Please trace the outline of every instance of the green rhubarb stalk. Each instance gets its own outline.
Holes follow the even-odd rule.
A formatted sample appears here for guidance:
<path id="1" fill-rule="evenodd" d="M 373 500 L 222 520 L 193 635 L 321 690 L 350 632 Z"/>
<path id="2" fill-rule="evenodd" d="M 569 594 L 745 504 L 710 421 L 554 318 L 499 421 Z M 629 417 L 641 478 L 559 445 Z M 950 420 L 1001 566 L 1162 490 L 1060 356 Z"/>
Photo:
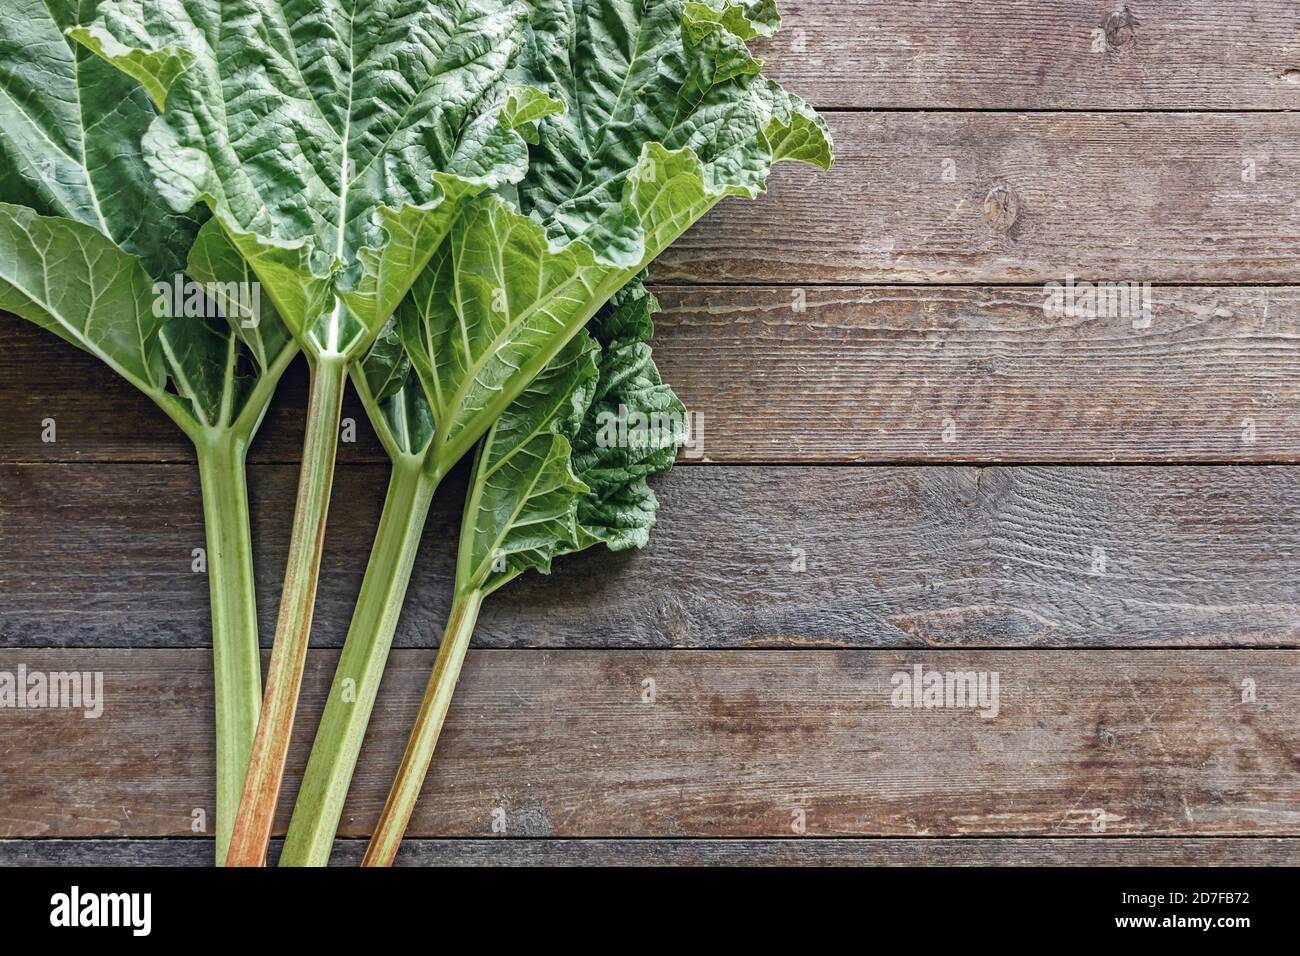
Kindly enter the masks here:
<path id="1" fill-rule="evenodd" d="M 258 723 L 262 698 L 261 665 L 246 470 L 246 454 L 281 377 L 297 351 L 292 346 L 284 347 L 250 395 L 242 413 L 228 427 L 205 433 L 190 429 L 197 452 L 204 513 L 212 628 L 216 730 L 216 865 L 225 866 Z M 226 415 L 232 413 L 226 398 Z"/>
<path id="2" fill-rule="evenodd" d="M 484 595 L 480 590 L 470 589 L 455 596 L 431 677 L 394 781 L 363 859 L 362 866 L 390 866 L 396 855 L 429 768 L 463 665 Z"/>
<path id="3" fill-rule="evenodd" d="M 302 464 L 276 633 L 259 720 L 227 860 L 231 866 L 264 866 L 306 659 L 336 455 L 347 366 L 342 354 L 317 355 L 312 363 Z"/>
<path id="4" fill-rule="evenodd" d="M 216 728 L 216 831 L 217 865 L 224 866 L 259 715 L 261 695 L 261 669 L 245 468 L 247 442 L 239 435 L 227 433 L 211 443 L 197 445 L 205 525 L 212 626 Z"/>
<path id="5" fill-rule="evenodd" d="M 380 522 L 357 603 L 299 792 L 280 862 L 281 866 L 322 866 L 326 865 L 401 611 L 422 531 L 440 477 L 426 472 L 420 457 L 404 454 L 395 458 Z"/>
<path id="6" fill-rule="evenodd" d="M 231 315 L 224 360 L 224 388 L 211 399 L 212 411 L 204 427 L 185 426 L 197 450 L 204 510 L 213 640 L 216 729 L 216 862 L 225 866 L 259 717 L 262 697 L 261 664 L 246 471 L 246 456 L 282 376 L 298 352 L 271 305 L 263 303 L 254 317 L 237 311 Z M 252 281 L 247 268 L 216 228 L 203 229 L 190 254 L 190 272 L 205 281 Z M 189 351 L 194 342 L 183 334 L 183 328 L 174 324 L 164 328 L 160 343 L 178 385 L 197 397 L 201 392 L 198 373 L 204 350 Z M 261 371 L 250 391 L 240 395 L 240 358 L 250 358 Z"/>

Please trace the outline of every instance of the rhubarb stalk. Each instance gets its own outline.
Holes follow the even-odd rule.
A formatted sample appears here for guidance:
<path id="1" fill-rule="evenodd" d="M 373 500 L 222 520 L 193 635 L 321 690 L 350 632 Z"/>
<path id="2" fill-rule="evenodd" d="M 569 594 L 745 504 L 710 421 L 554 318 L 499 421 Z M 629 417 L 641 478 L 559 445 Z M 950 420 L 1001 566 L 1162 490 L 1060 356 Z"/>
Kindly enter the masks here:
<path id="1" fill-rule="evenodd" d="M 224 865 L 231 837 L 234 817 L 242 792 L 252 743 L 257 724 L 261 692 L 261 672 L 245 471 L 245 443 L 237 435 L 226 433 L 219 442 L 197 446 L 204 512 L 212 625 L 216 727 L 216 865 Z"/>
<path id="2" fill-rule="evenodd" d="M 482 591 L 473 590 L 456 594 L 432 674 L 395 778 L 363 860 L 363 866 L 388 866 L 392 864 L 425 780 L 452 698 L 469 645 L 483 597 Z"/>
<path id="3" fill-rule="evenodd" d="M 264 866 L 305 664 L 338 441 L 342 398 L 346 377 L 346 358 L 326 352 L 312 361 L 310 391 L 301 473 L 277 627 L 259 721 L 227 861 L 230 866 Z"/>

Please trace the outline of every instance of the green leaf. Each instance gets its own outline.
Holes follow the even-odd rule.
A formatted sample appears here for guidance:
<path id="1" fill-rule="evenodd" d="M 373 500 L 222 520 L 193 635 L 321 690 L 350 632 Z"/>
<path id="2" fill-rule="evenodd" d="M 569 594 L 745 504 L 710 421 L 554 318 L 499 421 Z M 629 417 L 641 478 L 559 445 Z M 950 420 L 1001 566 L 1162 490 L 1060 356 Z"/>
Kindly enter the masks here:
<path id="1" fill-rule="evenodd" d="M 376 336 L 469 197 L 520 178 L 527 164 L 527 144 L 513 123 L 533 124 L 545 111 L 538 95 L 519 93 L 504 80 L 528 11 L 525 4 L 498 0 L 384 0 L 350 5 L 342 0 L 305 4 L 284 0 L 105 0 L 94 22 L 71 31 L 76 39 L 144 84 L 166 110 L 144 136 L 144 153 L 162 194 L 175 210 L 205 202 L 260 277 L 290 331 L 310 350 L 348 353 L 363 348 Z"/>
<path id="2" fill-rule="evenodd" d="M 165 322 L 160 335 L 172 380 L 181 394 L 190 397 L 203 424 L 209 428 L 233 427 L 242 415 L 260 419 L 270 399 L 273 387 L 299 349 L 269 298 L 262 295 L 260 283 L 248 263 L 244 261 L 216 220 L 208 220 L 190 251 L 187 272 L 206 291 L 212 318 L 175 317 Z M 207 391 L 199 389 L 199 383 L 208 383 Z M 260 379 L 264 388 L 256 389 Z"/>
<path id="3" fill-rule="evenodd" d="M 431 408 L 437 426 L 432 454 L 448 467 L 460 458 L 584 324 L 594 285 L 611 270 L 598 266 L 584 247 L 551 254 L 542 227 L 515 212 L 507 202 L 494 198 L 474 204 L 462 217 L 398 311 L 401 335 Z"/>
<path id="4" fill-rule="evenodd" d="M 156 401 L 189 431 L 233 422 L 248 400 L 258 370 L 279 372 L 288 336 L 272 309 L 255 326 L 247 314 L 231 322 L 232 336 L 221 319 L 181 315 L 168 319 L 154 284 L 144 282 L 139 273 L 158 281 L 158 288 L 181 287 L 187 262 L 192 276 L 199 281 L 239 282 L 249 289 L 253 276 L 214 222 L 201 229 L 196 215 L 175 212 L 160 199 L 140 144 L 158 112 L 135 82 L 69 38 L 63 32 L 94 12 L 92 0 L 16 0 L 19 8 L 7 17 L 0 51 L 0 200 L 21 204 L 41 216 L 22 215 L 12 206 L 6 219 L 10 239 L 15 242 L 8 294 L 25 305 L 14 310 L 99 357 Z M 244 339 L 259 367 L 249 369 L 233 335 Z M 37 283 L 55 300 L 38 307 L 33 291 Z M 78 224 L 102 235 L 102 243 Z"/>
<path id="5" fill-rule="evenodd" d="M 384 327 L 360 366 L 369 396 L 376 402 L 383 402 L 400 391 L 411 375 L 411 362 L 402 344 L 397 328 L 396 317 Z"/>
<path id="6" fill-rule="evenodd" d="M 538 376 L 492 427 L 479 446 L 462 528 L 460 558 L 457 571 L 458 590 L 493 590 L 530 567 L 549 574 L 551 557 L 573 547 L 577 537 L 576 498 L 587 489 L 572 472 L 570 439 L 577 431 L 594 390 L 598 370 L 595 343 L 584 333 L 574 338 L 555 361 Z"/>
<path id="7" fill-rule="evenodd" d="M 284 335 L 269 371 L 258 368 L 232 328 L 240 323 L 219 316 L 170 314 L 166 304 L 173 283 L 152 280 L 138 258 L 123 251 L 94 228 L 66 218 L 41 216 L 27 207 L 0 203 L 0 310 L 11 312 L 52 332 L 101 360 L 155 401 L 194 439 L 202 429 L 231 428 L 246 411 L 259 420 L 274 384 L 294 350 Z M 223 270 L 239 260 L 213 258 L 214 271 L 203 281 L 233 281 L 234 275 Z M 263 374 L 269 377 L 260 393 L 254 389 Z M 262 321 L 275 323 L 273 312 Z"/>
<path id="8" fill-rule="evenodd" d="M 538 142 L 537 124 L 547 116 L 564 112 L 565 105 L 563 101 L 550 96 L 535 88 L 526 86 L 515 86 L 508 89 L 505 105 L 502 110 L 502 122 L 510 128 L 519 130 L 527 143 L 535 146 Z"/>
<path id="9" fill-rule="evenodd" d="M 716 24 L 743 40 L 772 35 L 779 28 L 780 18 L 774 0 L 746 0 L 740 3 L 729 0 L 706 0 L 706 2 L 688 2 L 683 5 L 690 29 L 702 34 L 709 32 L 706 24 Z"/>
<path id="10" fill-rule="evenodd" d="M 775 161 L 794 158 L 828 165 L 832 156 L 825 126 L 805 104 L 762 78 L 745 40 L 773 32 L 778 21 L 771 0 L 533 0 L 534 15 L 513 81 L 549 93 L 504 109 L 503 116 L 542 117 L 525 138 L 531 146 L 529 172 L 517 186 L 501 182 L 490 195 L 473 196 L 399 309 L 398 329 L 437 428 L 420 460 L 395 469 L 395 480 L 421 467 L 420 479 L 434 482 L 479 441 L 461 536 L 456 599 L 415 731 L 367 854 L 367 863 L 390 863 L 432 754 L 483 596 L 530 567 L 545 572 L 556 555 L 600 542 L 616 548 L 644 544 L 657 507 L 644 475 L 671 463 L 678 428 L 639 444 L 601 439 L 598 422 L 578 423 L 578 404 L 596 416 L 625 408 L 641 414 L 685 413 L 648 361 L 650 299 L 632 289 L 598 316 L 597 311 L 671 242 L 726 195 L 756 196 Z M 338 815 L 365 717 L 341 716 L 332 700 L 290 837 L 292 861 L 325 858 Z M 400 445 L 376 399 L 401 379 L 402 363 L 387 346 L 374 350 L 355 381 L 390 455 Z M 395 622 L 370 613 L 352 622 L 343 659 L 379 669 Z M 382 533 L 367 571 L 363 595 L 409 575 L 409 565 Z M 592 332 L 606 344 L 596 376 L 578 360 L 592 341 L 583 328 L 595 316 Z M 411 507 L 390 496 L 380 528 L 411 527 Z M 586 469 L 590 483 L 574 472 L 575 460 Z M 554 114 L 552 100 L 566 103 L 564 114 Z"/>
<path id="11" fill-rule="evenodd" d="M 603 308 L 591 325 L 591 332 L 602 345 L 599 380 L 593 399 L 573 444 L 574 471 L 589 488 L 577 501 L 578 548 L 604 543 L 613 551 L 645 546 L 657 512 L 657 500 L 645 481 L 646 476 L 669 470 L 687 436 L 687 410 L 669 386 L 664 384 L 652 357 L 649 341 L 653 334 L 652 316 L 659 306 L 639 280 L 624 288 Z"/>
<path id="12" fill-rule="evenodd" d="M 28 208 L 0 202 L 0 309 L 34 322 L 100 359 L 144 392 L 158 399 L 166 385 L 156 339 L 162 318 L 154 314 L 153 282 L 137 258 L 120 250 L 113 241 L 91 227 L 66 218 L 41 216 Z"/>
<path id="13" fill-rule="evenodd" d="M 637 279 L 614 298 L 591 324 L 590 334 L 582 331 L 498 419 L 479 445 L 466 508 L 457 575 L 459 593 L 490 592 L 529 568 L 548 574 L 553 558 L 602 543 L 614 550 L 645 546 L 658 505 L 644 478 L 669 468 L 684 437 L 685 408 L 660 378 L 650 354 L 654 300 Z M 640 419 L 662 426 L 652 433 L 634 426 Z M 610 428 L 611 419 L 634 427 Z"/>
<path id="14" fill-rule="evenodd" d="M 493 196 L 477 200 L 457 221 L 447 239 L 398 311 L 402 338 L 426 392 L 437 427 L 432 448 L 441 468 L 449 467 L 473 446 L 502 411 L 616 291 L 640 271 L 641 258 L 630 268 L 600 260 L 585 240 L 558 245 L 546 234 L 546 226 L 518 213 L 508 202 Z M 637 224 L 643 259 L 652 258 L 722 197 L 707 190 L 704 169 L 689 149 L 672 153 L 651 142 L 631 176 L 624 178 L 621 207 Z"/>
<path id="15" fill-rule="evenodd" d="M 830 137 L 823 122 L 805 103 L 758 75 L 759 63 L 747 51 L 744 40 L 774 31 L 777 21 L 772 3 L 747 3 L 614 0 L 591 4 L 562 0 L 538 0 L 531 38 L 517 71 L 520 80 L 555 92 L 567 102 L 567 112 L 544 119 L 525 182 L 519 188 L 525 210 L 546 219 L 551 237 L 584 238 L 603 259 L 627 265 L 644 265 L 652 253 L 640 235 L 640 225 L 621 201 L 625 179 L 636 174 L 647 143 L 657 143 L 670 152 L 689 148 L 701 162 L 704 187 L 711 194 L 754 196 L 763 189 L 772 162 L 782 158 L 799 158 L 825 167 L 831 163 Z M 796 154 L 780 148 L 794 128 L 811 142 Z"/>
<path id="16" fill-rule="evenodd" d="M 159 196 L 142 158 L 141 139 L 157 114 L 145 93 L 131 80 L 65 36 L 63 32 L 93 11 L 91 0 L 8 0 L 0 33 L 0 201 L 28 206 L 43 215 L 62 216 L 89 225 L 115 241 L 121 249 L 140 256 L 149 275 L 159 279 L 180 271 L 200 222 L 194 215 L 173 213 Z"/>
<path id="17" fill-rule="evenodd" d="M 272 369 L 281 361 L 285 350 L 297 348 L 269 297 L 263 295 L 256 275 L 215 220 L 208 220 L 188 253 L 187 270 L 190 277 L 210 288 L 232 331 L 243 342 L 262 371 Z"/>
<path id="18" fill-rule="evenodd" d="M 529 169 L 518 190 L 521 211 L 500 196 L 479 196 L 469 203 L 399 309 L 400 332 L 429 401 L 436 428 L 431 448 L 435 471 L 445 471 L 481 437 L 503 410 L 612 295 L 722 198 L 733 195 L 752 197 L 762 189 L 773 163 L 785 157 L 829 164 L 831 147 L 821 120 L 799 100 L 757 75 L 757 61 L 736 67 L 745 39 L 776 25 L 768 4 L 683 4 L 674 0 L 651 4 L 614 0 L 593 4 L 540 0 L 515 78 L 565 99 L 568 111 L 541 119 Z"/>

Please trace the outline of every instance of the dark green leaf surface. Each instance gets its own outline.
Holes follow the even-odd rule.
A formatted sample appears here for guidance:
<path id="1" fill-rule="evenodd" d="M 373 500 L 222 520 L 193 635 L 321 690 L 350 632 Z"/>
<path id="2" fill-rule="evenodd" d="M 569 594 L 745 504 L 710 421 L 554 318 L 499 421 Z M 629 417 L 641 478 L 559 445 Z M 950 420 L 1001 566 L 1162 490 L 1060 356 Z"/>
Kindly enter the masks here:
<path id="1" fill-rule="evenodd" d="M 189 401 L 191 410 L 203 428 L 216 429 L 228 426 L 237 416 L 255 385 L 256 375 L 226 322 L 219 318 L 181 316 L 168 319 L 160 329 L 159 339 L 169 375 L 178 394 Z"/>
<path id="2" fill-rule="evenodd" d="M 324 351 L 343 351 L 369 344 L 445 234 L 462 203 L 486 189 L 521 178 L 527 161 L 527 144 L 511 123 L 530 123 L 556 106 L 532 90 L 507 88 L 504 78 L 521 36 L 526 6 L 499 0 L 376 0 L 363 4 L 329 0 L 105 0 L 94 23 L 72 31 L 76 39 L 140 81 L 165 111 L 144 136 L 144 154 L 164 198 L 177 210 L 205 201 L 265 284 L 287 326 L 307 346 Z"/>
<path id="3" fill-rule="evenodd" d="M 262 294 L 259 280 L 216 222 L 209 219 L 191 248 L 187 266 L 190 277 L 204 286 L 219 315 L 205 318 L 174 317 L 164 324 L 160 336 L 171 377 L 178 390 L 193 401 L 196 413 L 207 429 L 232 428 L 243 415 L 260 420 L 276 381 L 299 349 L 268 296 Z"/>
<path id="4" fill-rule="evenodd" d="M 185 256 L 199 225 L 194 215 L 174 213 L 162 200 L 143 161 L 141 141 L 156 113 L 147 95 L 131 80 L 64 35 L 65 30 L 93 12 L 92 0 L 6 0 L 0 35 L 0 201 L 28 206 L 44 216 L 63 216 L 90 226 L 114 240 L 121 249 L 139 256 L 148 274 L 161 279 L 184 269 Z"/>
<path id="5" fill-rule="evenodd" d="M 401 335 L 426 393 L 436 425 L 432 452 L 441 468 L 449 467 L 479 439 L 522 389 L 595 314 L 598 309 L 687 228 L 727 195 L 753 197 L 762 189 L 774 161 L 793 158 L 828 166 L 832 155 L 824 124 L 805 104 L 760 76 L 744 41 L 776 27 L 771 3 L 709 3 L 540 0 L 514 77 L 564 100 L 566 111 L 543 117 L 518 196 L 523 211 L 498 196 L 479 197 L 469 204 L 399 310 Z"/>
<path id="6" fill-rule="evenodd" d="M 589 489 L 577 499 L 578 549 L 602 543 L 614 550 L 643 547 L 648 541 L 658 504 L 644 478 L 669 469 L 687 436 L 687 410 L 669 386 L 663 384 L 649 347 L 657 302 L 638 279 L 619 292 L 592 322 L 591 332 L 602 345 L 599 384 L 574 443 L 574 471 Z"/>
<path id="7" fill-rule="evenodd" d="M 551 237 L 585 240 L 607 262 L 643 267 L 656 252 L 623 200 L 626 178 L 644 172 L 645 144 L 657 143 L 670 152 L 689 150 L 701 161 L 701 184 L 707 193 L 753 196 L 762 190 L 773 161 L 794 156 L 825 168 L 832 162 L 829 135 L 821 120 L 805 103 L 759 75 L 760 62 L 749 54 L 745 41 L 774 31 L 778 21 L 773 4 L 623 0 L 584 3 L 571 0 L 538 0 L 529 41 L 517 71 L 520 79 L 555 93 L 566 102 L 567 111 L 545 118 L 520 192 L 525 212 L 535 212 L 547 222 Z"/>
<path id="8" fill-rule="evenodd" d="M 660 378 L 649 352 L 654 299 L 637 280 L 615 297 L 592 323 L 591 334 L 582 331 L 499 418 L 480 444 L 466 506 L 457 576 L 458 590 L 491 592 L 529 568 L 548 574 L 554 557 L 603 543 L 615 550 L 645 545 L 658 505 L 644 478 L 669 468 L 684 434 L 685 408 Z M 609 421 L 637 421 L 639 417 L 667 425 L 651 433 L 609 427 Z"/>

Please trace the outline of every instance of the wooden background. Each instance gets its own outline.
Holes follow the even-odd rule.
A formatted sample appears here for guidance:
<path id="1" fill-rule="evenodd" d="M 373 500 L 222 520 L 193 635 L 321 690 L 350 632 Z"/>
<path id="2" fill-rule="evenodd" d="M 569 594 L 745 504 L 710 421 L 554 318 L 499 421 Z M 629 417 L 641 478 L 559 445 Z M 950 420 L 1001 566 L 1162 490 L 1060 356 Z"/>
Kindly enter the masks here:
<path id="1" fill-rule="evenodd" d="M 785 165 L 759 203 L 728 202 L 678 243 L 653 271 L 663 306 L 655 348 L 664 373 L 703 420 L 703 456 L 659 480 L 662 523 L 644 553 L 567 559 L 551 578 L 516 582 L 487 607 L 400 863 L 1300 863 L 1300 117 L 1300 9 L 1293 0 L 1008 0 L 994 5 L 955 0 L 788 0 L 785 31 L 762 46 L 772 74 L 827 113 L 840 162 L 829 175 Z M 0 862 L 208 862 L 212 841 L 190 831 L 193 810 L 211 807 L 213 780 L 206 581 L 189 564 L 203 537 L 193 453 L 161 414 L 103 368 L 46 334 L 0 318 L 0 668 L 103 670 L 108 701 L 98 721 L 67 711 L 0 711 Z M 427 674 L 446 608 L 463 477 L 454 478 L 436 504 L 343 828 L 337 859 L 354 863 L 381 804 Z M 377 520 L 387 468 L 357 405 L 358 442 L 343 447 L 292 774 L 296 784 Z M 305 384 L 301 369 L 290 374 L 253 453 L 252 494 L 264 634 L 271 634 L 291 508 Z M 914 666 L 999 672 L 1001 713 L 890 708 L 890 675 Z M 1044 316 L 1042 283 L 1068 277 L 1153 282 L 1153 322 Z M 41 443 L 43 418 L 57 419 L 58 443 Z"/>

